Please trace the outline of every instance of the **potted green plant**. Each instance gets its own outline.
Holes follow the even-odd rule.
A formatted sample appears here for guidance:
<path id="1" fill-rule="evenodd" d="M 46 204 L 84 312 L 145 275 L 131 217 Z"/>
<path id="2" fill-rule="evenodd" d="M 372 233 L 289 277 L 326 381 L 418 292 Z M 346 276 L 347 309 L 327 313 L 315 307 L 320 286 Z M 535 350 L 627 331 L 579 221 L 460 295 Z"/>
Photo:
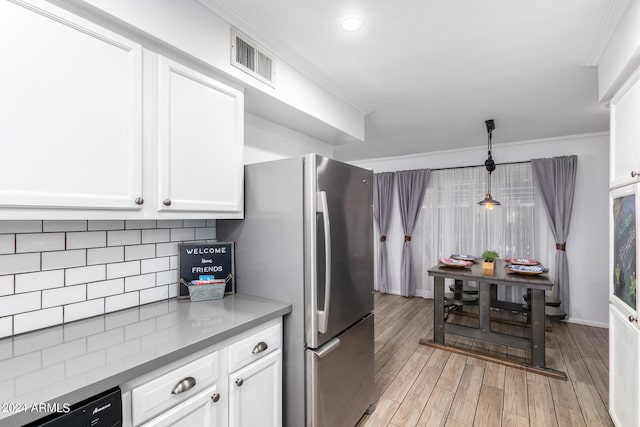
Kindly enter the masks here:
<path id="1" fill-rule="evenodd" d="M 495 261 L 499 256 L 498 252 L 492 251 L 484 251 L 481 256 L 483 260 L 482 265 L 482 270 L 484 274 L 492 274 L 495 270 Z"/>

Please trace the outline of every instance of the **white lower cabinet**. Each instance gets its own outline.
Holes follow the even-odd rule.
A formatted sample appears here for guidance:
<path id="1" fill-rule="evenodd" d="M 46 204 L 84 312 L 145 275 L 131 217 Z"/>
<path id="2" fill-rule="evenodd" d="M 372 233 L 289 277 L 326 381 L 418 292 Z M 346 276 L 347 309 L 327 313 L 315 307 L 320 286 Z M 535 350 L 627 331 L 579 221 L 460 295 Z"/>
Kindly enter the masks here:
<path id="1" fill-rule="evenodd" d="M 282 423 L 282 319 L 277 319 L 238 335 L 184 359 L 172 363 L 144 375 L 121 386 L 123 398 L 123 427 L 198 426 L 245 426 L 280 427 Z"/>
<path id="2" fill-rule="evenodd" d="M 213 427 L 221 425 L 218 419 L 219 415 L 219 403 L 220 395 L 215 385 L 192 397 L 175 407 L 168 410 L 161 415 L 144 424 L 143 427 L 158 427 L 165 426 L 180 427 L 209 426 Z"/>
<path id="3" fill-rule="evenodd" d="M 282 425 L 281 394 L 282 358 L 279 350 L 231 374 L 229 378 L 229 427 L 251 427 L 255 426 L 276 427 Z"/>

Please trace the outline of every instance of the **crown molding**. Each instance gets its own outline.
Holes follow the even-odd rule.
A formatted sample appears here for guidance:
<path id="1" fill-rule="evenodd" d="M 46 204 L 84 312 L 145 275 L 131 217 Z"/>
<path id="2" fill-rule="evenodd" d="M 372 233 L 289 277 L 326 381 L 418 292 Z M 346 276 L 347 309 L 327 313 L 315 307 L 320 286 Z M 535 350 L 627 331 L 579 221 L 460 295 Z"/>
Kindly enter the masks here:
<path id="1" fill-rule="evenodd" d="M 597 66 L 601 56 L 609 42 L 630 2 L 630 0 L 610 0 L 605 14 L 602 19 L 594 37 L 589 46 L 581 62 L 581 65 L 590 67 Z"/>

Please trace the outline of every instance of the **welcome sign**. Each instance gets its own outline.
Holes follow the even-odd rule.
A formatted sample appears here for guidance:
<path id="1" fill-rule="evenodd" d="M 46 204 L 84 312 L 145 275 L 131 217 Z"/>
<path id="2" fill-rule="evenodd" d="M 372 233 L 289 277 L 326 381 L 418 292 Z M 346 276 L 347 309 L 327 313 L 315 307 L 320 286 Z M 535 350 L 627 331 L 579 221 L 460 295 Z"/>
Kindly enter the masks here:
<path id="1" fill-rule="evenodd" d="M 214 276 L 215 279 L 224 279 L 232 273 L 232 278 L 226 285 L 225 294 L 235 293 L 234 266 L 234 242 L 218 242 L 207 244 L 180 244 L 178 253 L 179 263 L 179 274 L 180 280 L 178 284 L 179 287 L 178 298 L 189 298 L 189 293 L 188 288 L 181 281 L 189 282 L 201 279 L 201 276 Z"/>

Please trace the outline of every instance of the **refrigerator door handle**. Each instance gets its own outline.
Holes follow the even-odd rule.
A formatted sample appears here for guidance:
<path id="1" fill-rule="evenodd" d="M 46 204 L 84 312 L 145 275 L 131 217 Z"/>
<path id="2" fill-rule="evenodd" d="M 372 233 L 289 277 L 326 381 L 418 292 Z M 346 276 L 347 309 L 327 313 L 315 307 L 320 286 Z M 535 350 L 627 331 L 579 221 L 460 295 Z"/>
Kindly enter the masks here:
<path id="1" fill-rule="evenodd" d="M 326 191 L 317 191 L 317 205 L 319 208 L 316 212 L 322 213 L 324 230 L 325 262 L 325 279 L 324 302 L 323 310 L 317 310 L 318 328 L 318 333 L 326 333 L 328 329 L 331 287 L 331 235 L 329 211 L 328 206 Z"/>
<path id="2" fill-rule="evenodd" d="M 321 359 L 323 358 L 332 352 L 340 346 L 341 342 L 339 338 L 335 338 L 325 344 L 322 348 L 316 351 L 313 351 L 317 358 Z"/>

